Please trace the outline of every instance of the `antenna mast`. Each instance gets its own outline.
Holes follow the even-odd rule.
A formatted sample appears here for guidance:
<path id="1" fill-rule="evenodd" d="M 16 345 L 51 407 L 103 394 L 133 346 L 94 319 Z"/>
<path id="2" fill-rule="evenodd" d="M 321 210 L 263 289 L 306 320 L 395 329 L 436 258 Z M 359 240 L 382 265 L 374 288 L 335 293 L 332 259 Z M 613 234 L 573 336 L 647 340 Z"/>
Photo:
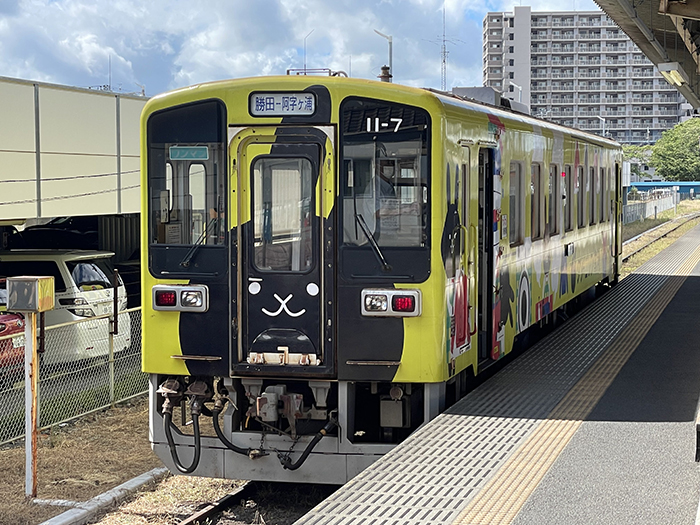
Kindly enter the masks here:
<path id="1" fill-rule="evenodd" d="M 445 11 L 445 4 L 443 1 L 443 33 L 442 37 L 441 58 L 441 87 L 442 91 L 446 91 L 447 78 L 447 62 L 448 52 L 446 46 L 446 34 Z"/>

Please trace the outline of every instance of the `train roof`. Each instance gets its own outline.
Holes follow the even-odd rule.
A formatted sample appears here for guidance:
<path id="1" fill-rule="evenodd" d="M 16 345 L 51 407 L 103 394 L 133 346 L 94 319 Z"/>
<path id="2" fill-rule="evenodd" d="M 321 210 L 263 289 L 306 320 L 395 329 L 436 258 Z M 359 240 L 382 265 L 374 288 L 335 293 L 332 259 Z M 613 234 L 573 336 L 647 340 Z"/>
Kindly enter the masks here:
<path id="1" fill-rule="evenodd" d="M 340 76 L 279 75 L 277 76 L 262 76 L 213 81 L 181 88 L 155 96 L 148 102 L 147 107 L 158 106 L 164 98 L 181 94 L 199 91 L 212 91 L 234 85 L 246 85 L 264 84 L 263 89 L 276 81 L 281 81 L 287 84 L 298 85 L 300 90 L 303 84 L 333 86 L 345 84 L 354 84 L 374 91 L 376 98 L 381 98 L 381 93 L 377 93 L 378 90 L 389 89 L 412 96 L 426 96 L 437 100 L 444 105 L 452 105 L 480 112 L 493 114 L 498 117 L 507 120 L 520 122 L 524 124 L 558 131 L 591 142 L 596 142 L 604 146 L 622 148 L 618 142 L 595 134 L 559 124 L 505 107 L 492 104 L 479 100 L 431 88 L 422 88 L 374 80 L 344 77 Z"/>

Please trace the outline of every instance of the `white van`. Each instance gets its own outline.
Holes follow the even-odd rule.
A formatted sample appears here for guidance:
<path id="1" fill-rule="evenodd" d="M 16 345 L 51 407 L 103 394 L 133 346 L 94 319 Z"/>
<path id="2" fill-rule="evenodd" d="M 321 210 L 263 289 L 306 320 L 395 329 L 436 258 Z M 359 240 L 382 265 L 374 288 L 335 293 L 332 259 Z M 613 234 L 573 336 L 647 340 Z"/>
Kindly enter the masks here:
<path id="1" fill-rule="evenodd" d="M 45 313 L 46 327 L 57 327 L 47 332 L 47 350 L 42 360 L 48 364 L 61 363 L 96 357 L 107 356 L 109 351 L 109 324 L 106 318 L 90 319 L 113 312 L 113 271 L 108 259 L 115 254 L 105 251 L 65 250 L 12 250 L 0 252 L 0 310 L 6 309 L 5 277 L 26 275 L 39 276 L 53 276 L 55 284 L 55 309 Z M 114 351 L 118 352 L 129 348 L 131 341 L 131 326 L 128 314 L 121 314 L 119 318 L 118 334 L 114 337 Z M 124 285 L 120 278 L 118 289 L 118 311 L 126 311 L 127 297 Z"/>

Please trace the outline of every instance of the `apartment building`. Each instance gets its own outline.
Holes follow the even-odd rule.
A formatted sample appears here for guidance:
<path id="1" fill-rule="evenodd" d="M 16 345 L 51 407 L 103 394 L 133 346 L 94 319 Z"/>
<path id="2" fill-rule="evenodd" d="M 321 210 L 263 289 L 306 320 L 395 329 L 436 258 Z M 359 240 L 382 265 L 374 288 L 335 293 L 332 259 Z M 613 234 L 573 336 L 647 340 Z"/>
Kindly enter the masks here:
<path id="1" fill-rule="evenodd" d="M 531 114 L 569 126 L 607 136 L 624 143 L 637 144 L 652 143 L 659 139 L 662 132 L 678 123 L 684 98 L 661 76 L 656 68 L 618 26 L 601 11 L 532 12 L 529 6 L 518 6 L 511 12 L 488 12 L 483 23 L 483 84 L 502 92 L 509 99 L 529 104 Z"/>

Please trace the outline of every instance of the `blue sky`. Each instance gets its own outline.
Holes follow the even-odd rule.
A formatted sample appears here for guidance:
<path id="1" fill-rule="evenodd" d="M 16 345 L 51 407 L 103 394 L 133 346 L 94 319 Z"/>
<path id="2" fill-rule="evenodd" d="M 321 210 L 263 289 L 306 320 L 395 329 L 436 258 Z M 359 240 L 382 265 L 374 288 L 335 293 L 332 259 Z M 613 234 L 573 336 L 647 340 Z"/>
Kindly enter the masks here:
<path id="1" fill-rule="evenodd" d="M 304 38 L 311 33 L 306 39 L 306 62 L 308 68 L 328 68 L 346 71 L 354 77 L 375 78 L 388 60 L 388 42 L 372 30 L 378 30 L 393 37 L 393 61 L 395 82 L 416 86 L 441 88 L 442 0 L 149 0 L 0 0 L 0 76 L 84 87 L 111 85 L 114 91 L 140 92 L 143 86 L 148 96 L 182 86 L 219 79 L 285 73 L 288 68 L 302 68 L 304 61 Z M 528 2 L 491 0 L 446 0 L 446 26 L 448 58 L 447 87 L 481 84 L 482 21 L 487 11 L 503 11 Z M 598 10 L 593 0 L 537 0 L 529 3 L 533 10 Z"/>

